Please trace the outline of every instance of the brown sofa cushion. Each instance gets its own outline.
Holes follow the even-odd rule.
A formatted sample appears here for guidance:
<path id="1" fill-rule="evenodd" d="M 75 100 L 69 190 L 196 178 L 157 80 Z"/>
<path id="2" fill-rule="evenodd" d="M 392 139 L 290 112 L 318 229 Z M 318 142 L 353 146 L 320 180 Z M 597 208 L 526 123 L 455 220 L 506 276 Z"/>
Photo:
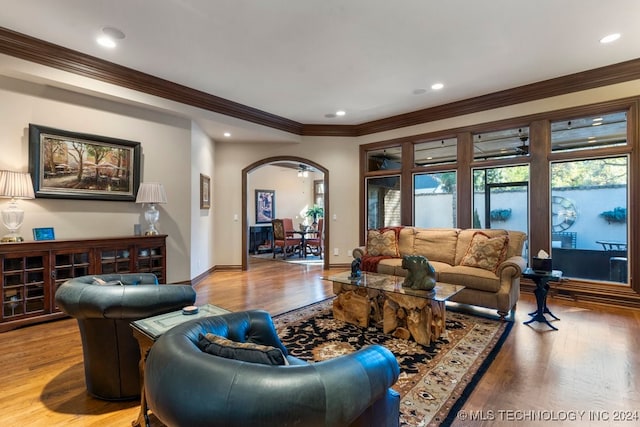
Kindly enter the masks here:
<path id="1" fill-rule="evenodd" d="M 450 229 L 417 229 L 415 234 L 414 255 L 420 255 L 425 257 L 430 261 L 436 261 L 445 263 L 454 266 L 459 229 Z"/>
<path id="2" fill-rule="evenodd" d="M 396 230 L 390 229 L 385 231 L 381 230 L 369 230 L 367 238 L 367 250 L 366 254 L 370 256 L 387 256 L 398 257 L 399 255 L 397 238 L 396 237 Z"/>
<path id="3" fill-rule="evenodd" d="M 465 286 L 465 289 L 473 289 L 485 292 L 498 292 L 501 286 L 500 279 L 495 273 L 480 268 L 464 266 L 455 266 L 453 267 L 445 268 L 438 273 L 438 280 L 445 283 L 459 284 Z"/>
<path id="4" fill-rule="evenodd" d="M 497 236 L 492 238 L 483 232 L 479 231 L 474 234 L 467 251 L 465 255 L 461 260 L 460 265 L 465 266 L 481 268 L 495 273 L 499 265 L 505 258 L 509 239 L 508 235 Z"/>

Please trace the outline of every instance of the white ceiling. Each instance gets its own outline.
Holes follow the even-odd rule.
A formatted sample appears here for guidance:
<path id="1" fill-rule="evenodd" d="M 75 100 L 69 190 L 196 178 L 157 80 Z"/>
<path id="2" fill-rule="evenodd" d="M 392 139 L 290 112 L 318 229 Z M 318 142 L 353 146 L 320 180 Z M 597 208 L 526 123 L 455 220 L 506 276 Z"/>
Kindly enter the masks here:
<path id="1" fill-rule="evenodd" d="M 640 57 L 640 0 L 399 0 L 324 0 L 316 2 L 296 0 L 54 0 L 0 0 L 0 26 L 305 124 L 357 124 L 477 96 Z M 114 50 L 105 50 L 94 41 L 106 26 L 119 28 L 126 36 Z M 615 31 L 623 35 L 616 43 L 601 45 L 598 39 Z M 347 111 L 345 117 L 325 118 L 339 109 Z M 440 92 L 429 89 L 437 81 L 446 85 Z M 10 66 L 0 64 L 0 73 L 11 74 Z M 415 89 L 426 89 L 425 93 L 414 95 Z"/>

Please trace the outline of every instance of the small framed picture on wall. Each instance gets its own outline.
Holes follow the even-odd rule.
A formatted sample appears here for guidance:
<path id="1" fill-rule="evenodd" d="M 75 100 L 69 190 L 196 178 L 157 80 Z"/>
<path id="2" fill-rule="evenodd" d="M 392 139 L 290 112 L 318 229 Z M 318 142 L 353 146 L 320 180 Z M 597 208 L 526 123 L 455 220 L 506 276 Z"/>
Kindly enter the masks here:
<path id="1" fill-rule="evenodd" d="M 256 223 L 270 223 L 275 217 L 275 190 L 255 190 L 256 221 Z"/>
<path id="2" fill-rule="evenodd" d="M 206 175 L 200 174 L 200 209 L 209 209 L 211 205 L 210 202 L 210 192 L 211 194 L 210 185 L 210 177 Z"/>

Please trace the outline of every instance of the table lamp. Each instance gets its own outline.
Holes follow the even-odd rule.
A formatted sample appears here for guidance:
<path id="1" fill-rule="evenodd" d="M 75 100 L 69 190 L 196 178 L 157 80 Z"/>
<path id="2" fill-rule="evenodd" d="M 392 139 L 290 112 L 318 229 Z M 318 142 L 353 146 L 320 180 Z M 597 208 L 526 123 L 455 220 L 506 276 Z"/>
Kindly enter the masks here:
<path id="1" fill-rule="evenodd" d="M 167 197 L 163 185 L 160 183 L 148 182 L 150 183 L 141 183 L 138 190 L 136 201 L 136 203 L 147 204 L 147 209 L 144 214 L 146 220 L 148 224 L 148 227 L 144 234 L 147 235 L 155 235 L 159 234 L 156 225 L 159 219 L 159 212 L 156 207 L 156 204 L 161 203 L 167 203 Z"/>
<path id="2" fill-rule="evenodd" d="M 1 242 L 21 242 L 25 240 L 17 233 L 22 225 L 24 218 L 24 210 L 20 209 L 17 204 L 17 199 L 34 199 L 35 197 L 33 186 L 30 174 L 25 172 L 16 172 L 4 170 L 0 170 L 0 197 L 11 199 L 6 209 L 2 210 L 1 214 L 3 223 L 10 232 L 0 239 Z"/>

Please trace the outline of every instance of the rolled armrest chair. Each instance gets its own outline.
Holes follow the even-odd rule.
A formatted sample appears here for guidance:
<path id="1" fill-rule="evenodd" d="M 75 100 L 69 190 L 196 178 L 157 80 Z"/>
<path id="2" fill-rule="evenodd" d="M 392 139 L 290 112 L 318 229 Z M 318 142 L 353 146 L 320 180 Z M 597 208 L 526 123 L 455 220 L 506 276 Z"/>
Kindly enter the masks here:
<path id="1" fill-rule="evenodd" d="M 171 427 L 236 426 L 312 426 L 399 426 L 399 394 L 390 388 L 399 377 L 399 365 L 391 352 L 382 346 L 372 345 L 353 353 L 322 362 L 308 363 L 289 355 L 278 337 L 269 314 L 258 309 L 192 320 L 172 328 L 159 338 L 149 352 L 145 369 L 145 393 L 148 405 L 158 420 Z M 236 342 L 262 344 L 280 349 L 290 364 L 282 366 L 275 366 L 216 356 L 202 351 L 198 346 L 199 337 L 208 333 L 219 335 Z"/>
<path id="2" fill-rule="evenodd" d="M 61 285 L 56 292 L 55 300 L 61 310 L 77 320 L 82 340 L 86 386 L 88 391 L 92 396 L 106 400 L 130 400 L 139 398 L 141 391 L 139 372 L 140 349 L 130 326 L 130 322 L 148 317 L 177 310 L 194 303 L 196 294 L 190 285 L 159 285 L 156 276 L 150 273 L 141 274 L 119 274 L 84 276 L 71 279 Z"/>

